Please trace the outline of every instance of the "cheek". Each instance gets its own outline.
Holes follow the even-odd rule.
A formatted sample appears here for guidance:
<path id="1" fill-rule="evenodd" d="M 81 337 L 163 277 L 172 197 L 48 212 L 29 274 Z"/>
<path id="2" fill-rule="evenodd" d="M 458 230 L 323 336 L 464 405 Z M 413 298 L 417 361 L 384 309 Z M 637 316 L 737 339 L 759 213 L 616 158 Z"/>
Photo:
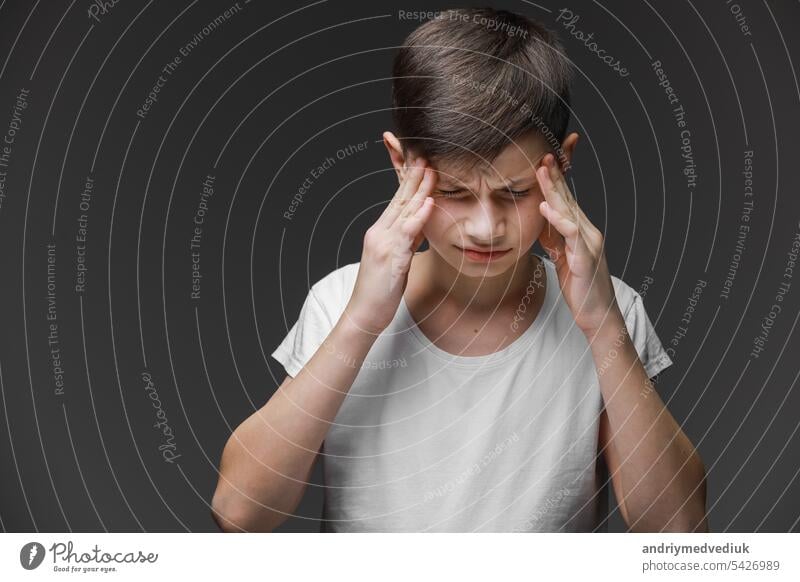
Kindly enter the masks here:
<path id="1" fill-rule="evenodd" d="M 545 220 L 539 209 L 539 204 L 543 198 L 540 196 L 533 196 L 529 199 L 526 199 L 524 203 L 521 203 L 511 210 L 508 220 L 510 225 L 519 232 L 519 238 L 522 240 L 535 240 L 541 230 Z"/>

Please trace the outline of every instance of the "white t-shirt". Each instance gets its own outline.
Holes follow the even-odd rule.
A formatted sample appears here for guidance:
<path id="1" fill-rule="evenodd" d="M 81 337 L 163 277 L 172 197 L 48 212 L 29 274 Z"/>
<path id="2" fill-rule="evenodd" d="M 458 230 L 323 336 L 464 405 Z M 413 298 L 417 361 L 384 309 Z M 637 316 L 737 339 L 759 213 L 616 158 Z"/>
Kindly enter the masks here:
<path id="1" fill-rule="evenodd" d="M 403 299 L 391 324 L 374 342 L 324 441 L 322 455 L 325 490 L 322 531 L 441 532 L 606 531 L 608 475 L 602 454 L 598 455 L 599 416 L 604 406 L 595 365 L 585 335 L 579 330 L 559 288 L 555 267 L 548 257 L 541 257 L 546 267 L 547 281 L 544 303 L 533 324 L 511 344 L 496 353 L 480 356 L 455 356 L 435 346 L 415 324 Z M 312 286 L 297 321 L 271 356 L 283 364 L 293 378 L 314 354 L 342 314 L 354 288 L 359 262 L 338 268 Z M 649 378 L 672 364 L 653 328 L 638 292 L 612 275 L 616 296 L 628 330 Z"/>

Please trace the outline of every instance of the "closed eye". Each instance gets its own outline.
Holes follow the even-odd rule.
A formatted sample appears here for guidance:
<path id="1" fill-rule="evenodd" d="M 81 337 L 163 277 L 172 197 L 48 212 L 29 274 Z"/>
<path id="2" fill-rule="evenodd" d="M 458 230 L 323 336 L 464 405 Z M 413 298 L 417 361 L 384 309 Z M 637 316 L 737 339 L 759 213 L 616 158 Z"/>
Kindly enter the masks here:
<path id="1" fill-rule="evenodd" d="M 509 190 L 509 191 L 513 196 L 518 197 L 524 197 L 528 193 L 530 189 L 520 190 L 522 191 Z"/>
<path id="2" fill-rule="evenodd" d="M 463 189 L 449 190 L 441 190 L 441 189 L 437 191 L 444 196 L 455 196 L 463 192 Z M 518 191 L 508 189 L 510 190 L 506 190 L 516 197 L 521 197 L 526 196 L 530 189 L 527 189 Z"/>
<path id="3" fill-rule="evenodd" d="M 439 193 L 445 196 L 454 196 L 464 191 L 462 190 L 464 189 L 448 190 L 440 190 L 442 189 L 438 190 Z"/>

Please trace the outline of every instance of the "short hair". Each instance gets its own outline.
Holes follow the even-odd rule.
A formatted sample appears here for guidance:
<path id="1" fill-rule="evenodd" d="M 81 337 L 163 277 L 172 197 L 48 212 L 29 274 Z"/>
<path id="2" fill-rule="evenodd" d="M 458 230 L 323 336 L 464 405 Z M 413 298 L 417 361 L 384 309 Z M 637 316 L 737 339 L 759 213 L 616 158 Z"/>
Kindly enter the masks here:
<path id="1" fill-rule="evenodd" d="M 409 149 L 431 161 L 444 160 L 470 167 L 484 159 L 491 161 L 516 138 L 533 130 L 543 135 L 552 149 L 559 152 L 569 123 L 571 68 L 558 36 L 533 19 L 507 11 L 488 8 L 466 8 L 443 11 L 411 32 L 396 55 L 393 63 L 392 114 L 396 131 L 406 155 Z"/>

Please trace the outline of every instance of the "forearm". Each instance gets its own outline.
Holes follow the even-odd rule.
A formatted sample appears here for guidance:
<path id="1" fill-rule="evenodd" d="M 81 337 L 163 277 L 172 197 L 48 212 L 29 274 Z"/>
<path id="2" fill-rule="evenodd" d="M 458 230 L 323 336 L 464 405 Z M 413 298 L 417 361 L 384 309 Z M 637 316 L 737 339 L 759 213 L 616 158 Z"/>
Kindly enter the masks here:
<path id="1" fill-rule="evenodd" d="M 376 336 L 359 329 L 344 315 L 314 355 L 292 380 L 281 386 L 264 406 L 248 418 L 233 432 L 224 449 L 220 465 L 220 477 L 213 503 L 215 517 L 222 528 L 228 531 L 270 531 L 285 520 L 300 502 L 320 447 Z"/>
<path id="2" fill-rule="evenodd" d="M 680 428 L 664 404 L 647 375 L 628 334 L 621 314 L 616 314 L 590 341 L 609 424 L 609 445 L 618 462 L 618 470 L 629 524 L 633 530 L 653 531 L 670 530 L 690 531 L 706 529 L 705 514 L 706 483 L 704 466 L 692 444 Z"/>

